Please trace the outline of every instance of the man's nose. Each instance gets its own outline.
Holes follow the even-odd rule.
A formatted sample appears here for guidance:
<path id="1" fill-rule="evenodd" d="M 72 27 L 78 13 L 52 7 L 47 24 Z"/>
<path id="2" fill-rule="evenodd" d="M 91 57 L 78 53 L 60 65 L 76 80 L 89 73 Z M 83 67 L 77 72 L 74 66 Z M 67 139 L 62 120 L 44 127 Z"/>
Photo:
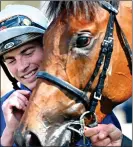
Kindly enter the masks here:
<path id="1" fill-rule="evenodd" d="M 17 65 L 18 67 L 18 71 L 22 72 L 26 70 L 29 66 L 29 62 L 27 60 L 21 59 L 19 60 L 18 61 Z"/>

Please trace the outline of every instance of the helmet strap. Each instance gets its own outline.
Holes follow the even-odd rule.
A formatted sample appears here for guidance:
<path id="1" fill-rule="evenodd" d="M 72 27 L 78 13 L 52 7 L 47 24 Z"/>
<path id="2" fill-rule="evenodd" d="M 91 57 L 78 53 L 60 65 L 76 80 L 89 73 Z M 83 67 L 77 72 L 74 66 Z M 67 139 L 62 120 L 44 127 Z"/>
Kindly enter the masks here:
<path id="1" fill-rule="evenodd" d="M 3 69 L 5 73 L 8 78 L 12 83 L 14 89 L 16 90 L 20 89 L 18 85 L 17 84 L 18 81 L 13 77 L 11 75 L 9 71 L 6 66 L 2 60 L 1 58 L 0 61 L 1 66 Z"/>

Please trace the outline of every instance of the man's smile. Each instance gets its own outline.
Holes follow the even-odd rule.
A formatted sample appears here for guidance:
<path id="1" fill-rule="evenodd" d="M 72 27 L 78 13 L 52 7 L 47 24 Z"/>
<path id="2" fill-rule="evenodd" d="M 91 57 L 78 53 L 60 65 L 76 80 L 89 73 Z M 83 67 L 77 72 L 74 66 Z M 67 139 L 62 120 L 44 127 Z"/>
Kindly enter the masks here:
<path id="1" fill-rule="evenodd" d="M 34 69 L 22 76 L 20 77 L 24 79 L 29 79 L 35 76 L 37 71 L 38 71 L 38 68 L 36 68 Z"/>

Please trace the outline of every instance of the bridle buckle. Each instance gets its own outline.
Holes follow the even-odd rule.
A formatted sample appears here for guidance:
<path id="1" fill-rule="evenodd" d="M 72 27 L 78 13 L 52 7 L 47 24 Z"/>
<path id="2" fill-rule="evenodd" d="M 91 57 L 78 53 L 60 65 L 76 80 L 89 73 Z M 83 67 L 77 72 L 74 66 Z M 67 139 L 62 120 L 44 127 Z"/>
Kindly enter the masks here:
<path id="1" fill-rule="evenodd" d="M 94 98 L 98 100 L 101 100 L 102 94 L 100 96 L 96 96 L 96 91 L 94 94 Z"/>

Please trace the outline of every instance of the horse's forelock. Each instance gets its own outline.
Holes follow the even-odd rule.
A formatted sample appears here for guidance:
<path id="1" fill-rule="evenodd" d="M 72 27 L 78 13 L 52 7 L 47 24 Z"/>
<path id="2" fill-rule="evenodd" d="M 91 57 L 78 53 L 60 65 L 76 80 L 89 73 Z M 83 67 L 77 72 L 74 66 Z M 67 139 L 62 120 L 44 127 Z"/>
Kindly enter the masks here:
<path id="1" fill-rule="evenodd" d="M 73 13 L 75 16 L 77 11 L 80 12 L 84 10 L 85 13 L 87 18 L 92 19 L 93 19 L 94 15 L 95 15 L 95 11 L 94 10 L 98 8 L 99 2 L 97 1 L 93 2 L 95 1 L 50 1 L 47 9 L 47 13 L 49 17 L 54 17 L 52 18 L 58 17 L 61 12 L 65 10 L 66 10 L 69 15 L 69 12 Z"/>

